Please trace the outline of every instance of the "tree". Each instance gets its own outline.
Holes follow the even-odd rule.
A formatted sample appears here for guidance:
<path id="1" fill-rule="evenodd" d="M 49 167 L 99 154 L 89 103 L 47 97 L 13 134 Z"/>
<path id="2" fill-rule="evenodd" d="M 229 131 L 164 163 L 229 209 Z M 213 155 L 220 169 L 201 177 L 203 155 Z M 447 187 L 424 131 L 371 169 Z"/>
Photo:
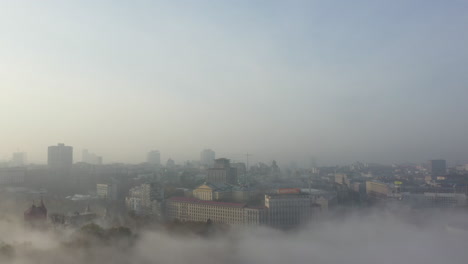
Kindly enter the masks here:
<path id="1" fill-rule="evenodd" d="M 98 225 L 94 223 L 90 223 L 90 224 L 85 225 L 79 229 L 79 234 L 89 236 L 97 238 L 104 238 L 105 234 L 105 230 L 101 227 Z"/>
<path id="2" fill-rule="evenodd" d="M 15 251 L 14 247 L 8 244 L 2 243 L 0 243 L 0 259 L 5 258 L 12 258 L 14 255 Z"/>

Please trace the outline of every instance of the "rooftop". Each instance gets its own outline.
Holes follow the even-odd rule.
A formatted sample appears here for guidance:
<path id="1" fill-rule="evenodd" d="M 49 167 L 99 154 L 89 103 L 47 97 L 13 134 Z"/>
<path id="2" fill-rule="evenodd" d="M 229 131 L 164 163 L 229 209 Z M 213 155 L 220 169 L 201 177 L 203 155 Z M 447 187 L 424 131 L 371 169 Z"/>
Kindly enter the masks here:
<path id="1" fill-rule="evenodd" d="M 197 203 L 209 205 L 226 207 L 230 207 L 241 208 L 246 207 L 246 204 L 244 203 L 234 203 L 224 202 L 210 201 L 200 200 L 195 198 L 181 197 L 172 197 L 168 199 L 171 201 L 183 202 L 192 203 Z"/>

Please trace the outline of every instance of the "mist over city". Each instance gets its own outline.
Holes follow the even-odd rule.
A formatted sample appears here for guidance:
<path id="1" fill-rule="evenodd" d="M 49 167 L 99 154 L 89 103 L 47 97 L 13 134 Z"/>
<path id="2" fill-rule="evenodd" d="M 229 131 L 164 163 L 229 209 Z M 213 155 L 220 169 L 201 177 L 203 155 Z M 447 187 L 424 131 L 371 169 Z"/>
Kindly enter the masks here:
<path id="1" fill-rule="evenodd" d="M 138 1 L 4 1 L 0 1 L 0 180 L 0 263 L 13 264 L 48 263 L 92 264 L 107 263 L 271 263 L 466 263 L 468 235 L 468 103 L 468 32 L 468 2 L 459 0 L 331 1 L 302 0 L 292 1 L 214 1 L 208 0 Z"/>

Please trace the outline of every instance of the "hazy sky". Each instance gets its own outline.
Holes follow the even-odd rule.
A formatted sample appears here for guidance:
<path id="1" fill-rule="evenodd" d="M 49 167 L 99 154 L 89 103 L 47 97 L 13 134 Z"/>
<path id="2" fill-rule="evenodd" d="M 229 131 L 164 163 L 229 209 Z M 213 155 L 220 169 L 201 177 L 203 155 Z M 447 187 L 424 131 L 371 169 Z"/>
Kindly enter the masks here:
<path id="1" fill-rule="evenodd" d="M 74 146 L 77 161 L 83 148 L 104 156 L 104 161 L 140 162 L 144 160 L 146 151 L 160 149 L 164 161 L 171 157 L 178 162 L 188 159 L 198 159 L 200 150 L 207 147 L 214 149 L 218 155 L 242 160 L 242 153 L 251 152 L 255 161 L 277 159 L 284 163 L 294 159 L 303 161 L 315 156 L 319 164 L 351 162 L 356 160 L 381 162 L 418 161 L 441 157 L 454 161 L 468 159 L 468 0 L 327 1 L 218 1 L 13 1 L 1 0 L 0 6 L 0 159 L 6 159 L 16 150 L 27 151 L 30 162 L 46 161 L 46 146 L 61 142 Z"/>

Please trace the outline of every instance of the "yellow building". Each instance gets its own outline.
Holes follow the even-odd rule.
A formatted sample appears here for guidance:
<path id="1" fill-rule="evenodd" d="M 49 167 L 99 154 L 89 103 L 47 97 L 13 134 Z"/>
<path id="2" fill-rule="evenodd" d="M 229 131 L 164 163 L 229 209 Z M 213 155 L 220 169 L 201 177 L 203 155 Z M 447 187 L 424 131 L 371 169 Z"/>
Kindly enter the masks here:
<path id="1" fill-rule="evenodd" d="M 204 183 L 193 190 L 193 197 L 201 200 L 210 201 L 226 201 L 231 199 L 232 194 L 231 189 L 232 191 L 232 186 L 224 184 L 220 184 Z"/>
<path id="2" fill-rule="evenodd" d="M 202 185 L 193 190 L 193 197 L 201 200 L 212 201 L 214 196 L 215 188 L 213 185 L 205 183 L 205 184 Z"/>
<path id="3" fill-rule="evenodd" d="M 376 181 L 366 181 L 366 194 L 371 197 L 374 198 L 384 199 L 388 197 L 391 193 L 391 189 L 389 185 L 385 183 Z"/>
<path id="4" fill-rule="evenodd" d="M 348 186 L 350 185 L 350 182 L 348 178 L 347 174 L 341 173 L 336 173 L 335 176 L 335 183 Z"/>

